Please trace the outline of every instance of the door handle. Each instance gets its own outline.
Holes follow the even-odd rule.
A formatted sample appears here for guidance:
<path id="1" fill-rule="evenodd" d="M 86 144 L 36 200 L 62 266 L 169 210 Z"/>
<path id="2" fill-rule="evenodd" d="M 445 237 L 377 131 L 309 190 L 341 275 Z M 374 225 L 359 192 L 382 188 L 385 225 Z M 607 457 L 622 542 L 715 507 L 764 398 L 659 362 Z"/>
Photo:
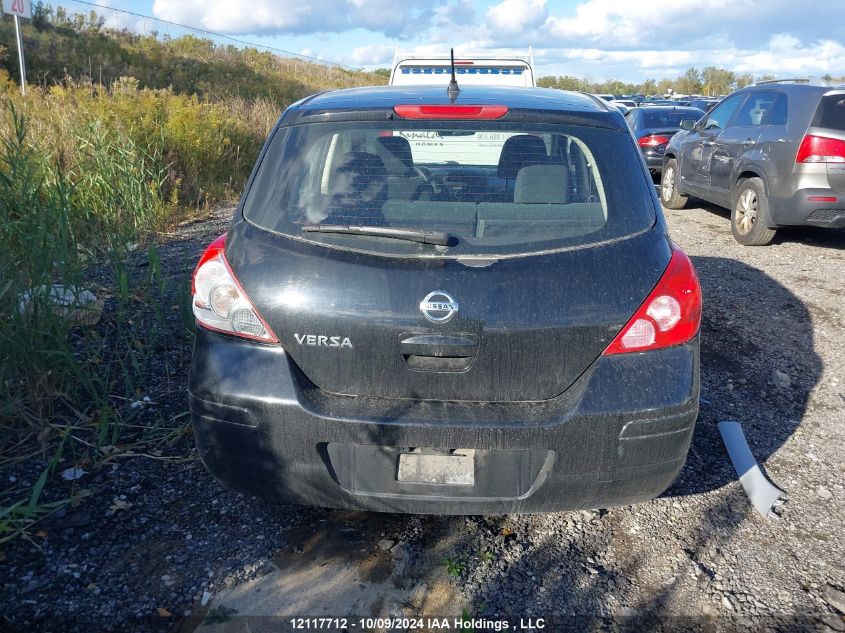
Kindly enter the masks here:
<path id="1" fill-rule="evenodd" d="M 419 334 L 400 340 L 399 344 L 401 353 L 406 356 L 418 356 L 464 358 L 473 357 L 477 349 L 477 340 L 466 336 L 452 335 Z"/>
<path id="2" fill-rule="evenodd" d="M 471 334 L 460 334 L 444 335 L 429 333 L 420 333 L 416 334 L 405 334 L 400 337 L 399 346 L 400 352 L 409 368 L 414 370 L 440 373 L 449 372 L 462 372 L 468 369 L 474 359 L 478 349 L 478 336 Z"/>

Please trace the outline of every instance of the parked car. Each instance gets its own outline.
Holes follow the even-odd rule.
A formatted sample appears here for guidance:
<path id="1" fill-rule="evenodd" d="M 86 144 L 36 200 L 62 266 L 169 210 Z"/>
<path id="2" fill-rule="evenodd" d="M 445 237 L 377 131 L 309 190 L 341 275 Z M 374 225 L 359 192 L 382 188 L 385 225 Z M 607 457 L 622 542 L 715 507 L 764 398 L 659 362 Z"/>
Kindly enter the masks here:
<path id="1" fill-rule="evenodd" d="M 630 108 L 619 102 L 615 101 L 611 101 L 610 104 L 621 112 L 623 116 L 627 116 L 630 112 Z"/>
<path id="2" fill-rule="evenodd" d="M 192 303 L 197 327 L 190 379 L 190 407 L 199 456 L 219 481 L 242 492 L 302 504 L 378 511 L 453 514 L 533 512 L 627 504 L 653 498 L 669 486 L 684 463 L 698 411 L 701 290 L 691 260 L 670 240 L 655 189 L 620 115 L 607 104 L 583 94 L 536 88 L 466 87 L 451 101 L 444 86 L 414 87 L 383 86 L 321 93 L 289 106 L 269 136 L 229 229 L 204 251 L 193 277 Z"/>
<path id="3" fill-rule="evenodd" d="M 760 82 L 731 94 L 700 121 L 684 120 L 685 131 L 674 136 L 664 154 L 661 196 L 663 205 L 676 210 L 684 206 L 689 194 L 730 209 L 733 235 L 738 242 L 747 245 L 764 245 L 770 243 L 779 227 L 793 225 L 810 225 L 826 227 L 845 227 L 845 86 L 832 87 L 818 82 L 789 80 Z"/>
<path id="4" fill-rule="evenodd" d="M 720 102 L 714 99 L 693 99 L 688 102 L 689 107 L 694 107 L 699 109 L 706 113 L 708 112 Z"/>
<path id="5" fill-rule="evenodd" d="M 623 106 L 629 110 L 638 107 L 637 101 L 620 99 L 615 99 L 610 101 L 611 104 L 615 106 Z"/>
<path id="6" fill-rule="evenodd" d="M 685 119 L 697 119 L 704 116 L 704 112 L 696 108 L 667 106 L 642 106 L 630 112 L 626 118 L 629 126 L 639 146 L 650 172 L 654 175 L 658 174 L 662 171 L 664 153 L 672 136 L 681 130 L 681 121 Z"/>

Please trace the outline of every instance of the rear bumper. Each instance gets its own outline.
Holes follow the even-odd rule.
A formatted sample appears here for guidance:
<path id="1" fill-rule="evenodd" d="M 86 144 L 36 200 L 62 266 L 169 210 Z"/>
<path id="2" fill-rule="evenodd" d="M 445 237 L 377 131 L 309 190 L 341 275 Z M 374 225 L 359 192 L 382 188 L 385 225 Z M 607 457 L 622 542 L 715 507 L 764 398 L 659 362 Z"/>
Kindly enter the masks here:
<path id="1" fill-rule="evenodd" d="M 359 398 L 326 394 L 309 383 L 281 348 L 249 343 L 198 329 L 190 381 L 192 419 L 199 453 L 207 469 L 226 487 L 283 502 L 374 511 L 444 514 L 494 514 L 553 511 L 615 506 L 652 499 L 670 486 L 684 464 L 698 411 L 699 379 L 699 341 L 655 352 L 600 358 L 562 397 L 539 403 L 466 403 Z M 397 481 L 398 455 L 414 447 L 475 450 L 475 484 L 469 485 L 402 483 Z"/>
<path id="2" fill-rule="evenodd" d="M 838 193 L 828 188 L 821 189 L 800 189 L 790 198 L 775 199 L 771 207 L 772 220 L 777 226 L 800 225 L 807 225 L 831 228 L 845 228 L 845 194 Z M 811 197 L 822 198 L 836 198 L 835 202 L 828 200 L 810 200 Z"/>
<path id="3" fill-rule="evenodd" d="M 655 173 L 662 173 L 664 154 L 650 150 L 643 152 L 644 159 L 649 170 Z"/>

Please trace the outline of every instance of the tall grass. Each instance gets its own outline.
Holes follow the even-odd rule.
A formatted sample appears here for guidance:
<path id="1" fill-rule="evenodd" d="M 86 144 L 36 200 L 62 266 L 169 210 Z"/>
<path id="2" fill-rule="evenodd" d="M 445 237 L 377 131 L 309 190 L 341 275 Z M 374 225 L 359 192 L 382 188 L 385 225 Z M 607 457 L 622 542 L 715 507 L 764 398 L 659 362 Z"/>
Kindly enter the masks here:
<path id="1" fill-rule="evenodd" d="M 163 272 L 157 248 L 148 246 L 142 275 L 129 268 L 126 258 L 146 236 L 178 218 L 182 195 L 211 202 L 243 182 L 247 159 L 241 172 L 231 154 L 231 137 L 213 124 L 223 126 L 221 110 L 206 111 L 199 101 L 135 90 L 119 93 L 66 86 L 22 99 L 7 91 L 0 126 L 0 308 L 5 316 L 0 321 L 0 468 L 23 454 L 42 456 L 43 472 L 29 491 L 0 490 L 0 541 L 20 532 L 68 500 L 42 497 L 62 455 L 83 453 L 90 459 L 102 458 L 102 447 L 167 434 L 171 430 L 132 425 L 136 412 L 126 405 L 141 398 L 157 373 L 169 374 L 184 367 L 188 327 L 174 329 L 168 322 L 170 307 L 188 306 L 187 286 L 174 287 Z M 147 119 L 124 125 L 120 110 L 156 105 L 160 101 L 172 102 Z M 225 171 L 227 179 L 217 190 L 209 185 L 199 163 L 207 157 L 211 173 Z M 108 304 L 107 317 L 95 326 L 90 324 L 102 303 Z M 94 292 L 98 302 L 82 305 L 85 292 Z M 202 127 L 194 131 L 186 117 L 195 115 Z M 218 141 L 209 151 L 202 145 Z"/>
<path id="2" fill-rule="evenodd" d="M 21 97 L 9 77 L 0 70 L 0 94 L 15 104 L 17 109 L 27 115 L 30 130 L 29 141 L 34 148 L 57 159 L 78 179 L 86 176 L 79 169 L 93 166 L 86 163 L 89 157 L 97 155 L 96 143 L 122 143 L 130 151 L 163 171 L 161 182 L 156 184 L 167 201 L 184 205 L 199 205 L 237 195 L 256 158 L 264 139 L 280 114 L 279 108 L 264 100 L 248 101 L 236 98 L 221 102 L 208 102 L 197 97 L 177 94 L 169 89 L 139 89 L 137 79 L 125 76 L 108 88 L 87 83 L 66 82 L 46 88 L 31 87 L 26 97 Z M 79 191 L 88 192 L 87 184 L 77 179 Z M 94 164 L 91 178 L 100 173 Z"/>

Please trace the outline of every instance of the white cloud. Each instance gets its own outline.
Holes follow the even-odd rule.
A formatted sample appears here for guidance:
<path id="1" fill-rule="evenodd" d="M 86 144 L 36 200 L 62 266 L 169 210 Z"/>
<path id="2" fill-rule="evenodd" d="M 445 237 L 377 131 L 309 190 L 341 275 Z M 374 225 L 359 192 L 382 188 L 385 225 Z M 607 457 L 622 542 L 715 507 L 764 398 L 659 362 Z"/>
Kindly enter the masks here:
<path id="1" fill-rule="evenodd" d="M 486 54 L 523 54 L 533 45 L 539 74 L 566 74 L 637 81 L 647 78 L 676 77 L 689 67 L 719 66 L 739 72 L 782 75 L 845 75 L 845 23 L 842 0 L 815 0 L 801 3 L 794 0 L 604 0 L 580 0 L 573 9 L 564 3 L 541 0 L 500 0 L 485 10 L 481 0 L 184 0 L 154 0 L 153 11 L 159 17 L 229 34 L 289 34 L 310 37 L 297 47 L 315 47 L 328 57 L 348 59 L 351 64 L 372 67 L 388 65 L 397 39 L 403 54 L 444 55 L 453 45 L 457 55 Z M 333 34 L 355 30 L 365 29 L 348 49 L 332 52 Z"/>
<path id="2" fill-rule="evenodd" d="M 419 16 L 431 16 L 434 7 L 444 4 L 445 0 L 322 0 L 183 0 L 176 3 L 171 0 L 154 0 L 152 13 L 159 18 L 229 34 L 263 33 L 315 33 L 340 32 L 362 27 L 392 37 L 404 37 Z"/>
<path id="3" fill-rule="evenodd" d="M 487 24 L 493 32 L 499 34 L 514 34 L 523 33 L 529 30 L 538 28 L 546 22 L 548 15 L 546 0 L 501 0 L 503 1 L 490 7 L 487 12 Z"/>
<path id="4" fill-rule="evenodd" d="M 352 50 L 351 57 L 352 66 L 382 66 L 389 65 L 393 58 L 394 49 L 387 45 L 369 45 L 365 46 L 356 47 Z"/>
<path id="5" fill-rule="evenodd" d="M 699 0 L 638 0 L 634 2 L 620 2 L 613 0 L 589 0 L 578 5 L 574 17 L 551 16 L 544 25 L 545 35 L 563 43 L 586 40 L 590 43 L 600 43 L 605 47 L 614 48 L 624 46 L 640 47 L 645 42 L 652 43 L 662 41 L 675 44 L 687 29 L 685 25 L 697 30 L 714 15 L 726 19 L 726 8 L 731 7 L 735 8 L 750 4 L 753 0 L 709 0 L 704 7 Z"/>
<path id="6" fill-rule="evenodd" d="M 311 48 L 305 48 L 301 49 L 299 54 L 303 56 L 315 59 L 324 59 L 323 55 L 317 51 Z"/>

